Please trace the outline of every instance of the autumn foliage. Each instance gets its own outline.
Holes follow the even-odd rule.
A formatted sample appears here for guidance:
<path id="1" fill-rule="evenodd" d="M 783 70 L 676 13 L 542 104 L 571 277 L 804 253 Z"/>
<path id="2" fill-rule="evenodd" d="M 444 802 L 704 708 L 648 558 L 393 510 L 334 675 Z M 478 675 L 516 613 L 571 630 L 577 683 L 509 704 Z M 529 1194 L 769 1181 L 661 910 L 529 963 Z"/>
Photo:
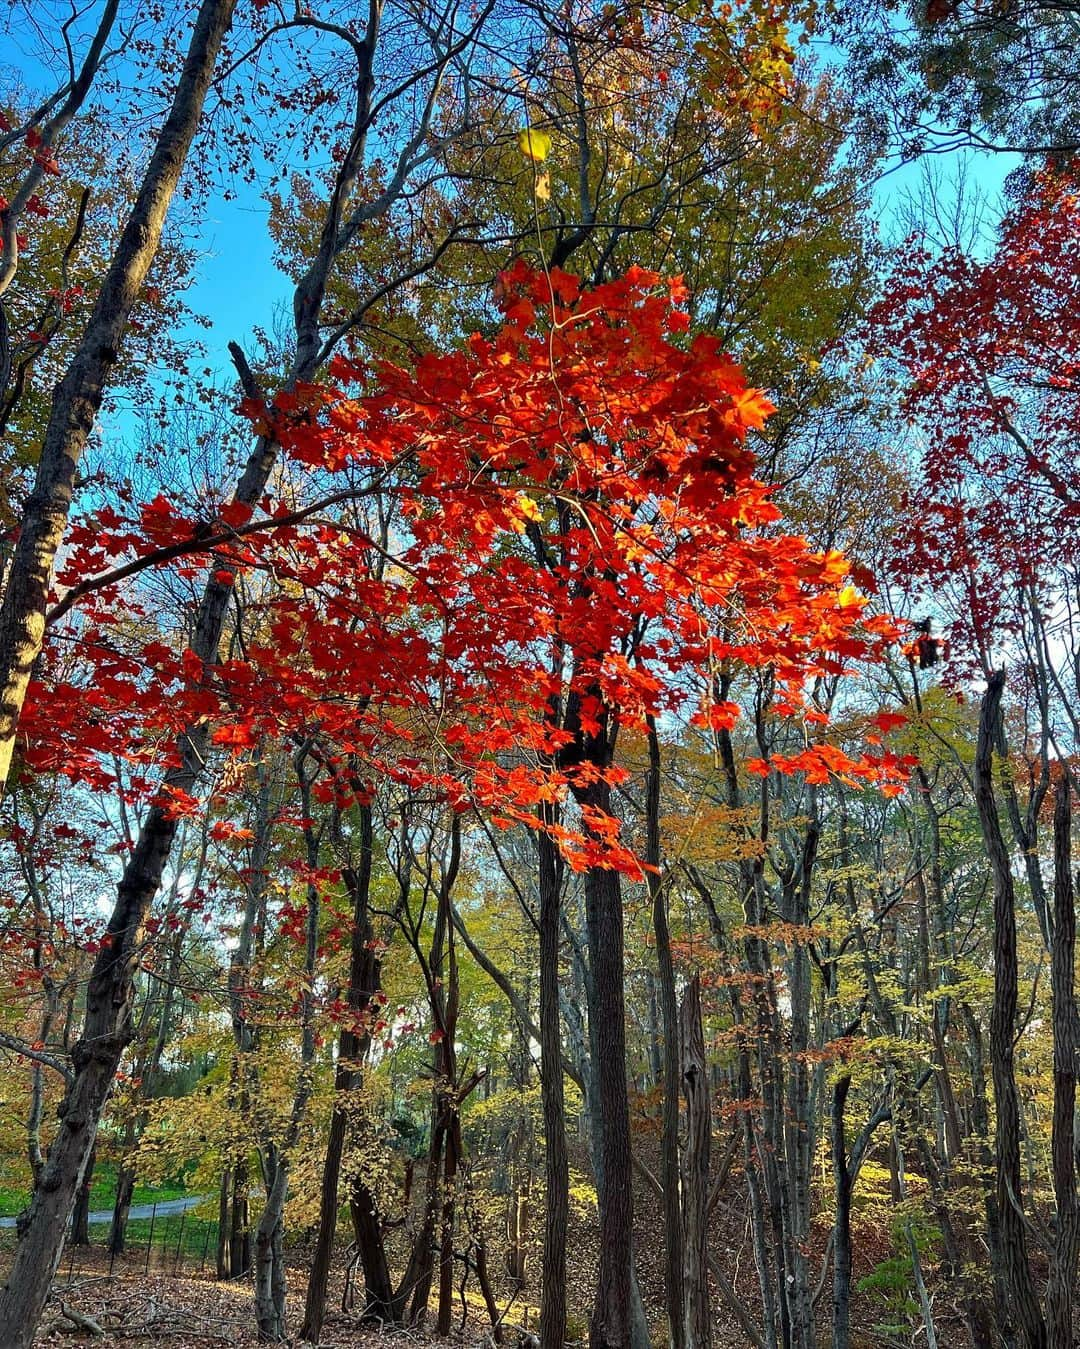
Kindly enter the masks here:
<path id="1" fill-rule="evenodd" d="M 951 634 L 959 663 L 987 670 L 993 666 L 997 642 L 1023 625 L 1031 597 L 1046 603 L 1055 584 L 1055 564 L 1074 565 L 1077 557 L 1080 487 L 1075 446 L 1080 423 L 1080 202 L 1074 170 L 1043 170 L 1030 191 L 1004 220 L 995 252 L 983 261 L 955 247 L 935 256 L 913 241 L 872 321 L 871 333 L 876 351 L 899 363 L 905 377 L 904 411 L 926 434 L 926 453 L 899 541 L 900 574 L 957 593 Z"/>
<path id="2" fill-rule="evenodd" d="M 39 684 L 26 717 L 27 763 L 95 781 L 108 772 L 103 755 L 120 756 L 140 774 L 167 763 L 181 729 L 209 718 L 216 744 L 242 758 L 263 740 L 294 740 L 317 733 L 332 765 L 356 757 L 408 783 L 433 785 L 460 808 L 472 801 L 494 811 L 497 824 L 535 823 L 537 802 L 562 800 L 597 770 L 568 752 L 575 736 L 595 732 L 603 710 L 631 730 L 676 712 L 712 730 L 734 726 L 739 705 L 713 697 L 720 672 L 768 668 L 774 673 L 776 712 L 800 718 L 808 679 L 840 673 L 874 652 L 893 629 L 886 619 L 869 617 L 847 561 L 782 531 L 770 488 L 756 479 L 748 436 L 772 410 L 711 336 L 687 337 L 681 285 L 641 270 L 589 291 L 571 276 L 516 267 L 500 280 L 501 325 L 493 337 L 474 335 L 458 350 L 423 356 L 414 366 L 334 364 L 331 386 L 307 386 L 245 409 L 258 431 L 272 428 L 287 456 L 359 506 L 351 524 L 286 511 L 267 496 L 260 515 L 224 505 L 212 525 L 187 519 L 162 496 L 124 518 L 112 506 L 76 527 L 63 585 L 144 551 L 164 567 L 185 547 L 184 567 L 212 569 L 247 589 L 252 634 L 242 653 L 211 666 L 157 638 L 140 646 L 120 626 L 138 607 L 108 584 L 89 595 L 73 628 L 85 671 L 76 679 L 54 658 L 51 691 Z M 902 768 L 889 753 L 856 758 L 823 741 L 822 713 L 810 713 L 804 752 L 774 760 L 772 767 L 818 780 L 895 780 Z M 600 864 L 640 875 L 640 862 L 618 838 L 618 823 L 590 817 L 584 830 L 559 829 L 560 843 L 575 867 Z M 233 528 L 236 537 L 208 553 L 199 540 Z M 575 726 L 550 715 L 559 701 L 577 706 Z M 317 788 L 329 798 L 352 790 L 331 775 Z M 174 799 L 172 810 L 195 810 L 194 799 Z M 383 533 L 371 524 L 378 500 Z"/>

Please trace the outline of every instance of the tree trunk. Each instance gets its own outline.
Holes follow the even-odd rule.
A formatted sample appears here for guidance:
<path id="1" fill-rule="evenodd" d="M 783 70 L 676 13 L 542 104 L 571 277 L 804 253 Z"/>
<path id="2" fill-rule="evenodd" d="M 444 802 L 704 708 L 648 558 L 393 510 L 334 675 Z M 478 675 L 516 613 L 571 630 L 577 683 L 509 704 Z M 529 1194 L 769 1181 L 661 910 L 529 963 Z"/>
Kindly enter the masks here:
<path id="1" fill-rule="evenodd" d="M 679 1184 L 679 1080 L 680 1076 L 678 1010 L 667 913 L 667 898 L 660 873 L 661 855 L 660 832 L 660 749 L 655 727 L 650 717 L 648 729 L 649 767 L 646 782 L 646 860 L 654 870 L 648 876 L 657 959 L 663 1038 L 663 1107 L 661 1145 L 661 1181 L 663 1189 L 665 1251 L 665 1296 L 671 1349 L 684 1349 L 688 1327 L 688 1308 L 684 1292 L 684 1265 L 687 1258 Z"/>
<path id="2" fill-rule="evenodd" d="M 231 21 L 235 0 L 204 0 L 170 111 L 156 144 L 140 192 L 97 301 L 82 344 L 55 397 L 34 488 L 26 510 L 0 613 L 0 779 L 5 780 L 31 669 L 42 646 L 45 608 L 55 556 L 65 528 L 77 466 L 97 412 L 124 328 L 158 244 L 164 216 L 196 130 L 223 37 Z M 85 1172 L 101 1113 L 124 1049 L 131 1038 L 131 1004 L 144 916 L 158 888 L 177 824 L 160 805 L 151 808 L 124 873 L 106 935 L 89 979 L 84 1030 L 72 1053 L 74 1076 L 58 1112 L 61 1122 L 35 1194 L 7 1282 L 0 1294 L 0 1319 L 9 1349 L 27 1349 L 33 1338 L 61 1254 L 75 1194 Z M 174 786 L 192 786 L 203 761 L 199 747 L 187 736 Z M 213 643 L 203 642 L 215 654 L 228 595 L 224 593 Z"/>
<path id="3" fill-rule="evenodd" d="M 108 928 L 89 980 L 83 1034 L 72 1050 L 73 1079 L 58 1110 L 61 1123 L 39 1181 L 6 1286 L 0 1294 L 0 1319 L 9 1349 L 26 1349 L 31 1343 L 60 1257 L 77 1190 L 87 1166 L 101 1115 L 123 1050 L 131 1038 L 131 1002 L 141 940 L 142 922 L 156 889 L 176 824 L 160 807 L 153 807 L 124 873 Z"/>
<path id="4" fill-rule="evenodd" d="M 1051 1255 L 1046 1304 L 1049 1349 L 1073 1349 L 1072 1312 L 1080 1227 L 1076 1182 L 1077 1148 L 1075 1113 L 1077 1074 L 1080 1063 L 1080 1036 L 1075 995 L 1075 960 L 1076 920 L 1071 862 L 1071 786 L 1065 764 L 1056 784 L 1054 820 L 1054 917 L 1051 954 L 1054 1086 L 1052 1134 L 1052 1167 L 1057 1214 L 1056 1239 Z"/>
<path id="5" fill-rule="evenodd" d="M 229 1213 L 229 1277 L 235 1279 L 245 1277 L 251 1269 L 253 1260 L 249 1191 L 249 1159 L 244 1155 L 237 1158 L 231 1173 L 232 1191 Z"/>
<path id="6" fill-rule="evenodd" d="M 810 1046 L 810 1017 L 811 995 L 810 958 L 806 937 L 796 934 L 788 960 L 788 973 L 790 1051 L 787 1057 L 784 1114 L 785 1166 L 781 1190 L 789 1270 L 788 1286 L 791 1311 L 792 1342 L 796 1349 L 815 1349 L 815 1332 L 809 1261 L 806 1253 L 810 1235 L 811 1213 L 810 1187 L 814 1141 L 814 1118 L 810 1109 L 810 1071 L 806 1057 Z M 811 808 L 811 820 L 806 829 L 800 870 L 784 915 L 802 933 L 809 926 L 810 877 L 816 855 L 819 834 L 815 809 Z"/>
<path id="7" fill-rule="evenodd" d="M 851 1215 L 852 1179 L 849 1168 L 845 1132 L 845 1114 L 846 1100 L 851 1084 L 850 1074 L 844 1074 L 834 1083 L 831 1113 L 831 1143 L 835 1202 L 833 1254 L 832 1349 L 850 1349 L 850 1297 L 852 1270 Z"/>
<path id="8" fill-rule="evenodd" d="M 306 1294 L 304 1318 L 299 1337 L 301 1341 L 318 1344 L 325 1315 L 326 1297 L 337 1221 L 338 1189 L 348 1118 L 343 1105 L 336 1101 L 332 1111 L 322 1177 L 319 1220 L 314 1251 L 312 1255 Z M 339 1080 L 341 1071 L 339 1058 Z"/>
<path id="9" fill-rule="evenodd" d="M 230 1276 L 229 1243 L 229 1198 L 231 1186 L 232 1172 L 230 1167 L 226 1166 L 222 1174 L 219 1189 L 218 1224 L 216 1255 L 216 1276 L 218 1280 L 227 1280 Z"/>
<path id="10" fill-rule="evenodd" d="M 273 1147 L 268 1149 L 267 1182 L 268 1186 L 265 1205 L 256 1230 L 255 1252 L 254 1303 L 259 1343 L 280 1343 L 286 1338 L 284 1283 L 282 1269 L 281 1226 L 288 1185 L 288 1158 Z"/>
<path id="11" fill-rule="evenodd" d="M 760 1173 L 763 1200 L 770 1231 L 762 1237 L 772 1268 L 770 1285 L 775 1297 L 778 1341 L 786 1349 L 805 1349 L 794 1341 L 792 1306 L 795 1275 L 791 1267 L 790 1239 L 792 1227 L 786 1169 L 787 1147 L 782 1056 L 783 1039 L 777 1006 L 775 975 L 769 946 L 760 934 L 768 922 L 760 865 L 754 865 L 744 878 L 744 911 L 748 931 L 743 940 L 744 959 L 750 975 L 749 991 L 754 1009 L 753 1041 L 760 1084 L 760 1106 L 749 1105 L 747 1112 L 752 1126 L 751 1144 L 755 1150 Z M 760 1111 L 760 1122 L 753 1119 L 756 1109 Z"/>
<path id="12" fill-rule="evenodd" d="M 625 1045 L 623 912 L 620 879 L 615 870 L 592 868 L 585 876 L 585 892 L 590 963 L 596 987 L 596 1041 L 598 1054 L 595 1066 L 601 1130 L 600 1146 L 603 1170 L 599 1192 L 600 1228 L 600 1264 L 596 1296 L 590 1326 L 590 1349 L 627 1349 L 631 1342 L 630 1307 L 631 1294 L 633 1197 Z"/>
<path id="13" fill-rule="evenodd" d="M 111 1254 L 119 1255 L 124 1253 L 126 1241 L 126 1230 L 135 1182 L 135 1172 L 127 1166 L 121 1165 L 118 1173 L 113 1212 L 108 1241 L 108 1248 Z M 133 1139 L 129 1142 L 126 1130 L 123 1156 L 127 1156 Z M 133 1122 L 129 1122 L 128 1131 L 134 1133 Z"/>
<path id="14" fill-rule="evenodd" d="M 541 1095 L 544 1124 L 546 1193 L 540 1316 L 540 1349 L 562 1349 L 566 1339 L 566 1236 L 569 1218 L 569 1184 L 566 1134 L 559 990 L 560 976 L 560 924 L 562 861 L 554 840 L 542 830 L 537 835 L 539 854 L 539 1009 L 541 1040 Z M 543 823 L 555 823 L 554 806 Z"/>
<path id="15" fill-rule="evenodd" d="M 444 1153 L 439 1258 L 439 1292 L 436 1334 L 444 1338 L 450 1335 L 452 1323 L 454 1291 L 453 1283 L 454 1261 L 454 1230 L 457 1205 L 457 1177 L 462 1148 L 460 1114 L 455 1100 L 452 1106 L 452 1115 L 448 1129 Z"/>
<path id="16" fill-rule="evenodd" d="M 686 1144 L 681 1173 L 682 1211 L 685 1251 L 684 1279 L 685 1295 L 685 1343 L 689 1349 L 708 1349 L 711 1345 L 712 1320 L 709 1296 L 708 1247 L 708 1180 L 712 1126 L 709 1076 L 707 1071 L 702 1023 L 699 978 L 695 975 L 683 997 L 680 1019 L 682 1058 L 682 1085 L 687 1115 Z"/>
<path id="17" fill-rule="evenodd" d="M 283 1246 L 283 1217 L 292 1159 L 313 1091 L 316 1048 L 314 997 L 321 899 L 318 887 L 309 881 L 306 894 L 307 902 L 304 963 L 300 972 L 300 1058 L 289 1121 L 279 1144 L 265 1137 L 260 1144 L 267 1198 L 256 1230 L 254 1303 L 259 1342 L 277 1344 L 286 1338 L 286 1280 Z M 295 760 L 300 789 L 307 863 L 313 872 L 319 864 L 319 837 L 312 825 L 312 779 L 305 771 L 305 750 Z"/>
<path id="18" fill-rule="evenodd" d="M 997 1214 L 997 1200 L 993 1182 L 994 1160 L 989 1141 L 989 1111 L 982 1032 L 970 1004 L 962 999 L 958 1009 L 967 1034 L 971 1099 L 971 1131 L 977 1141 L 976 1154 L 984 1196 L 985 1228 L 990 1248 L 991 1278 L 995 1343 L 998 1338 L 1010 1345 L 1014 1342 L 1013 1326 L 1014 1320 L 1008 1292 L 1000 1226 Z M 980 1286 L 974 1296 L 979 1303 L 986 1300 Z M 980 1324 L 985 1319 L 977 1309 L 974 1324 Z"/>
<path id="19" fill-rule="evenodd" d="M 474 1236 L 475 1248 L 475 1267 L 478 1282 L 492 1328 L 490 1337 L 497 1346 L 503 1343 L 503 1336 L 500 1313 L 492 1287 L 488 1267 L 486 1245 L 481 1225 Z"/>
<path id="20" fill-rule="evenodd" d="M 7 781 L 20 717 L 31 672 L 43 644 L 46 608 L 55 558 L 66 529 L 78 466 L 98 413 L 132 311 L 159 246 L 164 221 L 199 123 L 222 40 L 230 25 L 236 0 L 205 0 L 199 10 L 189 49 L 168 116 L 157 138 L 145 176 L 108 269 L 77 352 L 54 394 L 34 486 L 23 513 L 0 613 L 0 786 Z M 36 1280 L 27 1295 L 33 1303 L 38 1297 Z M 25 1298 L 11 1308 L 21 1317 Z M 50 1264 L 49 1251 L 42 1251 L 46 1267 Z"/>
<path id="21" fill-rule="evenodd" d="M 517 1292 L 523 1291 L 527 1284 L 527 1258 L 530 1239 L 529 1204 L 529 1192 L 526 1181 L 520 1189 L 516 1184 L 508 1197 L 507 1216 L 507 1248 L 506 1265 L 512 1288 Z"/>
<path id="22" fill-rule="evenodd" d="M 1034 1289 L 1027 1252 L 1021 1177 L 1021 1123 L 1014 1063 L 1014 1043 L 1018 993 L 1018 971 L 1014 884 L 1009 855 L 998 820 L 993 779 L 993 750 L 1000 741 L 1000 707 L 1005 674 L 993 672 L 983 697 L 974 770 L 978 815 L 994 881 L 994 992 L 990 1024 L 990 1050 L 996 1108 L 995 1137 L 996 1201 L 1004 1273 L 1013 1311 L 1027 1349 L 1046 1349 L 1046 1330 Z"/>
<path id="23" fill-rule="evenodd" d="M 927 1349 L 939 1349 L 931 1304 L 922 1271 L 920 1254 L 910 1223 L 907 1228 L 907 1237 L 912 1266 L 913 1276 L 922 1317 Z"/>
<path id="24" fill-rule="evenodd" d="M 32 1177 L 32 1185 L 35 1189 L 46 1162 L 41 1143 L 41 1123 L 44 1110 L 44 1091 L 43 1066 L 35 1061 L 31 1070 L 31 1097 L 27 1123 L 27 1151 Z M 45 971 L 41 970 L 39 975 L 46 1002 L 39 1027 L 38 1038 L 42 1045 L 47 1045 L 59 1007 L 57 986 L 51 976 Z M 44 934 L 39 931 L 37 935 L 39 939 L 34 949 L 34 965 L 37 970 L 41 968 L 43 943 L 40 939 Z"/>
<path id="25" fill-rule="evenodd" d="M 663 1049 L 663 1037 L 660 1006 L 658 998 L 659 981 L 655 972 L 650 967 L 646 972 L 648 992 L 647 1011 L 648 1045 L 650 1072 L 650 1083 L 653 1088 L 663 1089 L 665 1080 Z"/>
<path id="26" fill-rule="evenodd" d="M 395 1296 L 388 1264 L 376 1200 L 366 1183 L 357 1177 L 353 1184 L 350 1200 L 350 1211 L 355 1238 L 365 1281 L 366 1298 L 363 1317 L 398 1324 L 402 1320 L 409 1289 L 405 1287 Z"/>
<path id="27" fill-rule="evenodd" d="M 306 1293 L 305 1314 L 299 1338 L 318 1343 L 325 1314 L 326 1294 L 339 1206 L 338 1189 L 349 1116 L 345 1096 L 359 1085 L 360 1065 L 368 1051 L 370 1036 L 359 1033 L 358 1026 L 380 984 L 380 962 L 373 950 L 369 903 L 373 853 L 373 818 L 371 804 L 359 805 L 360 854 L 357 868 L 344 867 L 341 875 L 352 901 L 352 923 L 347 1001 L 356 1024 L 341 1029 L 335 1080 L 335 1097 L 321 1187 L 319 1224 Z M 378 1314 L 386 1316 L 387 1306 Z M 372 1290 L 367 1290 L 370 1303 Z"/>
<path id="28" fill-rule="evenodd" d="M 91 1151 L 84 1174 L 77 1191 L 72 1217 L 71 1243 L 75 1246 L 90 1246 L 89 1229 L 90 1195 L 96 1152 L 96 1145 Z"/>
<path id="29" fill-rule="evenodd" d="M 121 1155 L 123 1159 L 118 1174 L 107 1248 L 115 1256 L 125 1251 L 127 1225 L 136 1177 L 134 1167 L 128 1164 L 147 1121 L 148 1116 L 145 1104 L 152 1094 L 172 1024 L 172 1012 L 178 980 L 184 933 L 179 927 L 171 940 L 163 999 L 148 997 L 141 1019 L 138 1035 L 140 1047 L 136 1054 L 134 1075 L 140 1082 L 137 1099 L 142 1103 L 137 1109 L 133 1106 L 125 1125 Z M 182 871 L 179 866 L 175 871 L 167 912 L 173 913 L 178 898 Z M 152 1044 L 148 1042 L 148 1031 L 156 1021 L 156 1029 Z M 201 870 L 201 862 L 191 888 L 196 890 Z"/>
<path id="30" fill-rule="evenodd" d="M 411 1326 L 420 1326 L 426 1316 L 435 1266 L 435 1247 L 440 1179 L 445 1138 L 445 1120 L 443 1111 L 436 1105 L 433 1109 L 433 1118 L 426 1177 L 424 1213 L 403 1282 L 406 1297 L 410 1298 L 408 1321 Z"/>

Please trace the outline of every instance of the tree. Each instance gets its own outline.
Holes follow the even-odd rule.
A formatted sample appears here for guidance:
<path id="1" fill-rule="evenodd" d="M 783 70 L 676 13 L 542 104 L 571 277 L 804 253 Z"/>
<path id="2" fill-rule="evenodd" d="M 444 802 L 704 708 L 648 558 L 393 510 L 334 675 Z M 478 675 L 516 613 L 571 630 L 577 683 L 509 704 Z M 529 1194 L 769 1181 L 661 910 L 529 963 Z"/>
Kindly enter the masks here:
<path id="1" fill-rule="evenodd" d="M 592 1334 L 596 1343 L 628 1344 L 630 1161 L 622 1022 L 622 913 L 617 871 L 641 875 L 638 860 L 619 841 L 611 810 L 614 739 L 673 696 L 660 677 L 702 657 L 775 666 L 793 712 L 802 702 L 797 688 L 809 670 L 843 669 L 843 653 L 868 652 L 870 639 L 851 630 L 863 621 L 861 598 L 827 598 L 847 567 L 837 556 L 819 557 L 791 537 L 739 533 L 776 517 L 763 489 L 749 475 L 752 459 L 740 444 L 740 423 L 760 412 L 714 344 L 699 336 L 685 354 L 664 338 L 665 305 L 647 293 L 656 278 L 640 273 L 579 296 L 578 283 L 555 272 L 550 282 L 520 269 L 503 279 L 509 324 L 493 343 L 474 339 L 468 352 L 422 359 L 414 375 L 384 370 L 385 388 L 373 406 L 394 411 L 383 456 L 393 457 L 409 432 L 401 412 L 412 405 L 426 431 L 418 462 L 431 507 L 413 506 L 418 543 L 401 559 L 443 612 L 452 604 L 456 629 L 449 649 L 484 672 L 482 729 L 471 730 L 466 717 L 451 735 L 458 753 L 475 762 L 473 790 L 502 817 L 532 823 L 535 801 L 568 795 L 581 811 L 581 833 L 556 826 L 563 849 L 585 878 L 590 960 L 597 999 L 590 1019 L 600 1063 L 602 1266 Z M 706 637 L 697 603 L 724 606 L 736 590 L 748 615 L 783 605 L 771 642 L 731 624 L 723 637 Z M 572 662 L 568 685 L 554 688 L 544 666 L 505 666 L 515 697 L 504 703 L 496 677 L 509 652 L 527 652 L 545 630 Z M 875 776 L 889 765 L 818 748 L 776 762 L 785 769 Z M 492 755 L 506 735 L 523 736 L 541 753 L 533 767 L 504 770 Z M 530 549 L 490 570 L 483 560 L 500 534 Z M 328 415 L 344 429 L 357 419 L 348 403 Z M 545 307 L 552 308 L 551 335 L 531 333 Z M 590 413 L 603 387 L 604 421 L 594 432 Z M 428 558 L 417 550 L 453 538 L 452 550 Z M 545 414 L 552 387 L 562 411 L 558 427 Z M 739 710 L 726 702 L 715 716 L 726 722 Z M 532 686 L 533 704 L 517 705 L 521 689 Z M 364 437 L 381 431 L 367 414 Z M 616 599 L 624 589 L 634 601 L 622 608 Z M 660 629 L 651 641 L 644 630 L 651 621 Z M 545 708 L 555 693 L 558 719 Z M 714 472 L 722 490 L 705 487 Z"/>
<path id="2" fill-rule="evenodd" d="M 1053 1171 L 1059 1220 L 1052 1252 L 1053 1276 L 1042 1306 L 1026 1251 L 1025 1190 L 1021 1158 L 1024 1133 L 1015 1056 L 1020 974 L 1018 929 L 1023 892 L 1016 882 L 1016 854 L 1043 942 L 1057 970 L 1052 1019 L 1055 1048 L 1055 1153 L 1061 1163 L 1074 1146 L 1065 1118 L 1075 1085 L 1063 1068 L 1076 1035 L 1071 922 L 1056 918 L 1072 883 L 1068 868 L 1069 805 L 1074 785 L 1068 757 L 1076 725 L 1072 601 L 1075 583 L 1077 481 L 1071 446 L 1076 418 L 1076 194 L 1071 175 L 1047 169 L 1034 180 L 1029 197 L 1004 220 L 996 253 L 981 263 L 952 248 L 937 259 L 915 248 L 903 264 L 903 296 L 878 311 L 909 378 L 905 406 L 931 428 L 896 566 L 899 573 L 920 583 L 940 581 L 939 600 L 949 627 L 952 679 L 976 671 L 985 679 L 973 787 L 994 886 L 994 994 L 989 1037 L 995 1101 L 995 1227 L 993 1238 L 998 1320 L 1032 1346 L 1071 1339 L 1071 1316 L 1060 1295 L 1060 1281 L 1076 1262 L 1074 1174 L 1060 1165 Z M 1054 881 L 1048 884 L 1038 842 L 1055 774 Z M 1001 710 L 1009 675 L 1016 725 L 1009 731 Z"/>
<path id="3" fill-rule="evenodd" d="M 890 140 L 904 158 L 965 147 L 1020 152 L 1036 161 L 1049 154 L 1065 160 L 1076 153 L 1075 116 L 1079 87 L 1068 54 L 1075 40 L 1078 12 L 1075 4 L 1033 0 L 987 9 L 974 0 L 882 0 L 870 6 L 839 6 L 822 17 L 823 25 L 838 37 L 849 56 L 847 74 L 864 111 L 867 137 Z"/>

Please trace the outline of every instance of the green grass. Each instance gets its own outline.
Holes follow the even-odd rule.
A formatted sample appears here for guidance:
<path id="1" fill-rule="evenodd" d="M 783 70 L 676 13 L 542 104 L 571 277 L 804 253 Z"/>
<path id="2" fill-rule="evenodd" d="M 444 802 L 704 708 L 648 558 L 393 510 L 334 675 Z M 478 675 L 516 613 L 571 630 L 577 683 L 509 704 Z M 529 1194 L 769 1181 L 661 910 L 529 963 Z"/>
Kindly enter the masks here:
<path id="1" fill-rule="evenodd" d="M 198 1218 L 187 1212 L 182 1225 L 179 1215 L 156 1219 L 153 1228 L 153 1249 L 167 1260 L 172 1260 L 179 1248 L 185 1262 L 198 1261 L 205 1250 L 208 1264 L 212 1264 L 215 1258 L 217 1225 L 216 1219 Z M 151 1224 L 149 1219 L 129 1220 L 126 1237 L 129 1258 L 145 1251 L 151 1237 Z M 91 1244 L 105 1243 L 108 1226 L 92 1224 L 90 1228 Z"/>
<path id="2" fill-rule="evenodd" d="M 185 1216 L 182 1227 L 179 1215 L 156 1219 L 153 1229 L 150 1269 L 171 1269 L 180 1248 L 182 1267 L 197 1270 L 205 1256 L 206 1267 L 212 1270 L 216 1257 L 217 1220 L 193 1217 L 190 1211 Z M 147 1247 L 151 1244 L 151 1226 L 149 1218 L 129 1221 L 127 1232 L 127 1249 L 123 1261 L 125 1269 L 141 1268 L 146 1260 Z M 108 1224 L 91 1224 L 89 1232 L 92 1247 L 103 1249 L 108 1235 Z M 11 1254 L 17 1242 L 14 1229 L 2 1229 L 0 1233 L 0 1254 Z M 72 1248 L 68 1247 L 63 1258 L 61 1275 L 72 1255 Z M 79 1263 L 79 1254 L 75 1251 L 75 1264 Z"/>
<path id="3" fill-rule="evenodd" d="M 117 1166 L 114 1162 L 104 1161 L 95 1166 L 90 1193 L 90 1211 L 111 1210 L 115 1199 L 117 1174 Z M 149 1186 L 137 1183 L 134 1190 L 132 1204 L 152 1203 L 183 1197 L 188 1192 L 183 1184 L 176 1183 L 156 1186 Z M 9 1217 L 18 1216 L 30 1198 L 28 1192 L 0 1186 L 0 1216 Z"/>

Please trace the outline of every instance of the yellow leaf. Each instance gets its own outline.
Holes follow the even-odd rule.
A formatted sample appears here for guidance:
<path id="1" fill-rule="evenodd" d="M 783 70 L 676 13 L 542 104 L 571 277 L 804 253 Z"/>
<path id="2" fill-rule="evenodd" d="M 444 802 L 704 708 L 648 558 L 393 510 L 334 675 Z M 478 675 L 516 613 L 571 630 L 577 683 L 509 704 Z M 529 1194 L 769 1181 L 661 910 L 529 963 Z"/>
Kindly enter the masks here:
<path id="1" fill-rule="evenodd" d="M 538 522 L 542 518 L 539 506 L 535 500 L 523 493 L 517 496 L 515 504 L 519 513 L 528 520 Z"/>
<path id="2" fill-rule="evenodd" d="M 526 128 L 519 133 L 518 142 L 521 152 L 527 157 L 537 162 L 544 162 L 551 150 L 551 137 L 545 132 L 530 128 Z"/>
<path id="3" fill-rule="evenodd" d="M 535 186 L 535 194 L 537 199 L 541 201 L 546 201 L 550 199 L 551 193 L 549 173 L 545 170 L 537 176 Z"/>

